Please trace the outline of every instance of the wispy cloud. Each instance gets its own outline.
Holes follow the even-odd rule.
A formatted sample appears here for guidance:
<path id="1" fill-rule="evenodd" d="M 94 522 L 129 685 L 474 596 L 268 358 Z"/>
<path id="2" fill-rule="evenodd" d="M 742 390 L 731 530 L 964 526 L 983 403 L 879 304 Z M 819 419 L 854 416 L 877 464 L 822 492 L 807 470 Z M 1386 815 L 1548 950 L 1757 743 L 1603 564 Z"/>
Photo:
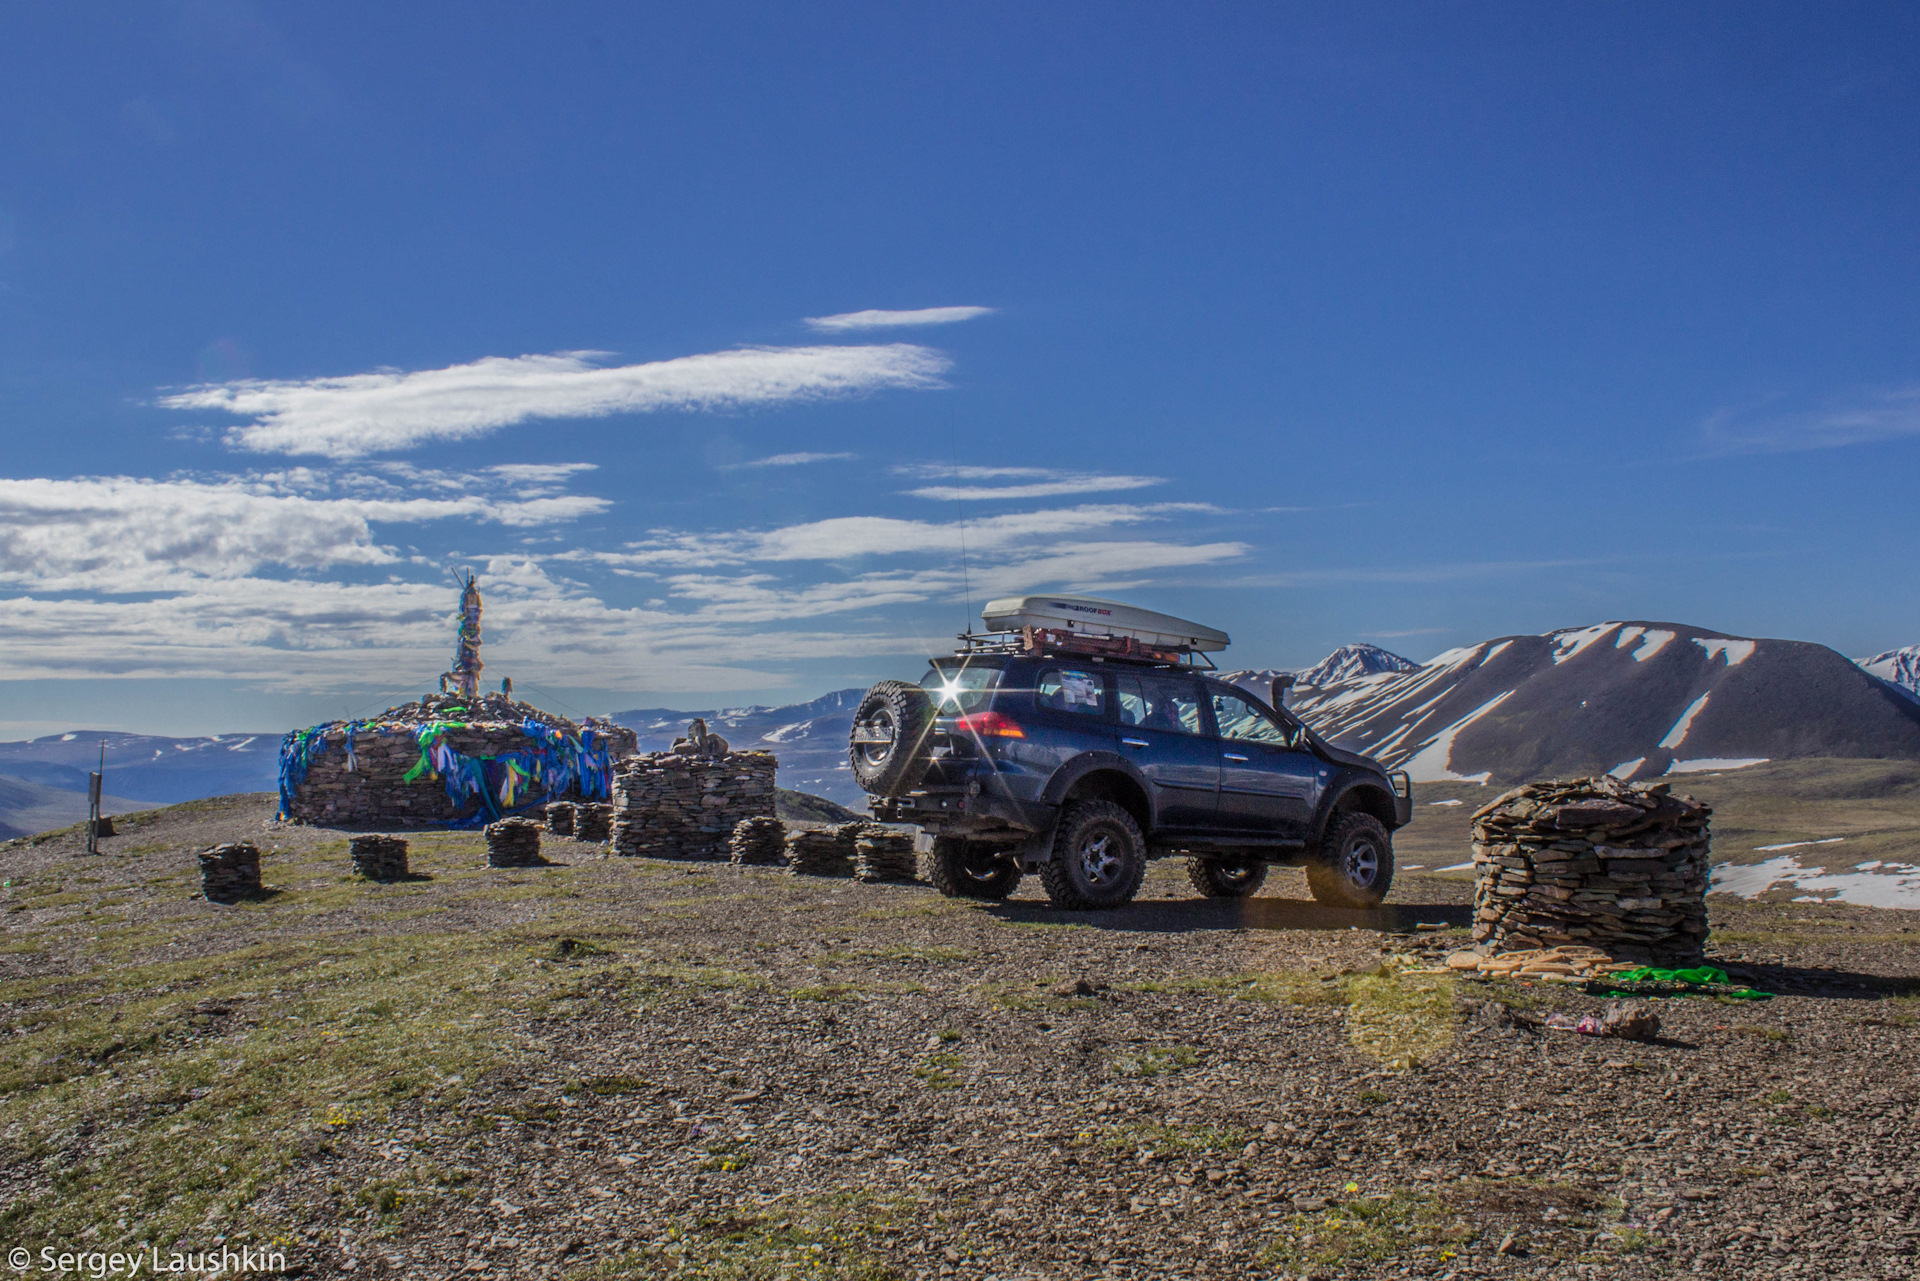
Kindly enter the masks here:
<path id="1" fill-rule="evenodd" d="M 884 328 L 949 324 L 968 320 L 992 313 L 996 309 L 980 306 L 954 306 L 907 310 L 872 309 L 826 316 L 806 318 L 806 323 L 816 331 L 837 332 Z"/>
<path id="2" fill-rule="evenodd" d="M 775 455 L 743 462 L 723 465 L 720 470 L 732 470 L 800 466 L 819 462 L 855 459 L 858 455 L 848 452 L 794 452 Z"/>
<path id="3" fill-rule="evenodd" d="M 927 486 L 907 491 L 914 496 L 937 501 L 1011 501 L 1137 489 L 1165 483 L 1163 478 L 1145 476 L 1050 473 L 1054 478 L 1025 484 L 1002 486 L 967 486 L 963 485 Z"/>
<path id="4" fill-rule="evenodd" d="M 1738 453 L 1793 452 L 1836 447 L 1920 435 L 1920 385 L 1874 392 L 1815 408 L 1790 408 L 1774 402 L 1759 406 L 1722 409 L 1709 417 L 1703 432 L 1713 452 Z"/>
<path id="5" fill-rule="evenodd" d="M 428 443 L 481 436 L 529 419 L 590 417 L 669 410 L 713 410 L 821 399 L 893 388 L 937 387 L 950 362 L 932 349 L 898 342 L 886 345 L 750 348 L 619 367 L 596 367 L 591 352 L 492 358 L 436 370 L 394 371 L 296 381 L 247 380 L 195 387 L 160 399 L 168 409 L 221 411 L 253 420 L 226 432 L 229 445 L 255 451 L 346 459 Z"/>
<path id="6" fill-rule="evenodd" d="M 296 492 L 302 476 L 284 474 L 215 480 L 149 480 L 120 477 L 68 479 L 0 479 L 0 581 L 47 591 L 132 592 L 178 590 L 204 580 L 241 578 L 268 566 L 298 571 L 397 564 L 403 557 L 374 540 L 374 523 L 417 523 L 458 517 L 523 528 L 568 521 L 606 510 L 606 499 L 579 495 L 553 495 L 524 499 L 482 490 L 443 498 L 333 497 Z"/>

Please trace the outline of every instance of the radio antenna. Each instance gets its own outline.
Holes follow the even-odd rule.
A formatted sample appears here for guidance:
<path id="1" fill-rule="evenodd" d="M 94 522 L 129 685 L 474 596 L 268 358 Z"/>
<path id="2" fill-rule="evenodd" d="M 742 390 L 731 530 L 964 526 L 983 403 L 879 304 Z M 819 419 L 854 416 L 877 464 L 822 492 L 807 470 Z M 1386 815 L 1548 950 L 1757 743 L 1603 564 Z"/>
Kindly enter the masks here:
<path id="1" fill-rule="evenodd" d="M 970 577 L 966 541 L 966 521 L 964 503 L 959 496 L 961 479 L 957 436 L 953 441 L 953 466 L 957 508 L 959 516 L 960 549 L 963 575 L 963 600 L 965 612 L 963 620 L 962 636 L 972 632 L 972 618 L 970 598 Z"/>

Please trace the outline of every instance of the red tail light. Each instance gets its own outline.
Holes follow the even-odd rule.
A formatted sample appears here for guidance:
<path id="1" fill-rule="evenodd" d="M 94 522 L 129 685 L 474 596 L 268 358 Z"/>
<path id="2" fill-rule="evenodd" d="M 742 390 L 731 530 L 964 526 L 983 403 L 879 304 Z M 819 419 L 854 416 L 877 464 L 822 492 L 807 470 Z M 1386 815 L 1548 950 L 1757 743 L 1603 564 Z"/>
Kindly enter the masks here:
<path id="1" fill-rule="evenodd" d="M 988 711 L 962 716 L 955 723 L 956 730 L 983 737 L 1024 738 L 1024 732 L 1019 725 L 1002 713 Z"/>

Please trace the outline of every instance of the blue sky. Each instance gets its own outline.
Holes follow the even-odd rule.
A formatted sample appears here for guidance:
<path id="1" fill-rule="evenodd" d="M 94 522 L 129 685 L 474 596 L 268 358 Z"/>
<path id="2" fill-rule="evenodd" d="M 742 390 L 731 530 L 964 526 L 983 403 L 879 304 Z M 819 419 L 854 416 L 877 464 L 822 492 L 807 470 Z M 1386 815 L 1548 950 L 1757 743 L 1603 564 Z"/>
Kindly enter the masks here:
<path id="1" fill-rule="evenodd" d="M 1369 639 L 1416 658 L 1491 636 L 1633 617 L 1825 642 L 1855 657 L 1920 640 L 1912 556 L 1920 443 L 1920 18 L 1910 6 L 1138 5 L 275 6 L 228 3 L 8 7 L 0 25 L 0 737 L 88 726 L 177 733 L 280 728 L 417 695 L 451 658 L 452 568 L 475 565 L 487 592 L 487 670 L 563 710 L 790 701 L 918 668 L 990 593 L 1078 587 L 1193 616 L 1234 634 L 1233 664 L 1302 666 L 1343 641 Z"/>

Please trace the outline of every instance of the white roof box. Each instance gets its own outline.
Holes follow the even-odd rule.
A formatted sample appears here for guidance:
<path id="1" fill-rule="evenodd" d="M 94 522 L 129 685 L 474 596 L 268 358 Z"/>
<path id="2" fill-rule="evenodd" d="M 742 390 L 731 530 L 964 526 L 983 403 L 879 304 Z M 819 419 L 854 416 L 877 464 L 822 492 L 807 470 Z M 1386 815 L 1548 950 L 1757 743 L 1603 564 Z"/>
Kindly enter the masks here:
<path id="1" fill-rule="evenodd" d="M 1172 616 L 1109 600 L 1065 595 L 1032 595 L 991 600 L 983 609 L 983 620 L 989 631 L 1012 632 L 1026 627 L 1099 636 L 1131 637 L 1153 648 L 1197 652 L 1223 651 L 1230 642 L 1227 633 Z"/>

